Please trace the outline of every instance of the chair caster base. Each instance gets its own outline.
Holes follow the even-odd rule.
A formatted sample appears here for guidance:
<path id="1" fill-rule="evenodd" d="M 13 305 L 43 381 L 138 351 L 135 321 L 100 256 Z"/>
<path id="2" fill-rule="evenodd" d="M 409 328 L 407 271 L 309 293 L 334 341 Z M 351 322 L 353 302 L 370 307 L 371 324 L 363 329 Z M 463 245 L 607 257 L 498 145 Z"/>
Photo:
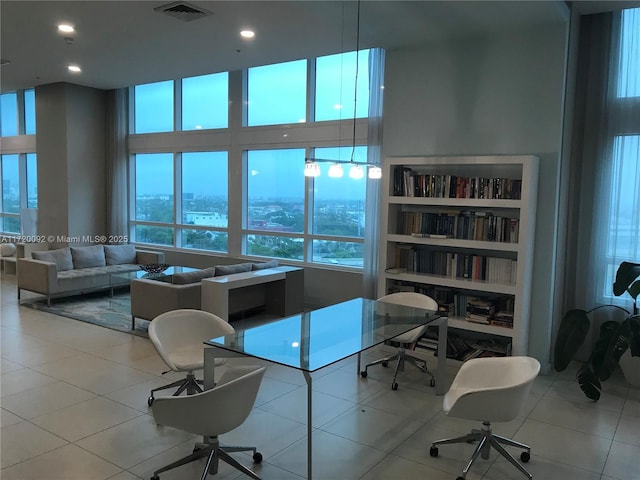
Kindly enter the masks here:
<path id="1" fill-rule="evenodd" d="M 147 402 L 149 407 L 151 407 L 154 401 L 155 400 L 153 396 L 149 396 Z M 151 480 L 156 480 L 154 479 L 153 479 Z"/>
<path id="2" fill-rule="evenodd" d="M 392 382 L 391 389 L 393 390 L 397 390 L 398 388 L 398 383 L 394 382 L 393 384 Z"/>
<path id="3" fill-rule="evenodd" d="M 254 463 L 259 464 L 261 463 L 263 459 L 263 455 L 259 452 L 255 452 L 253 455 L 253 459 Z"/>
<path id="4" fill-rule="evenodd" d="M 433 457 L 438 457 L 439 451 L 437 447 L 433 446 L 432 446 L 429 451 L 430 456 Z"/>
<path id="5" fill-rule="evenodd" d="M 365 370 L 364 370 L 360 372 L 361 377 L 363 378 L 367 378 L 368 374 L 369 373 Z"/>
<path id="6" fill-rule="evenodd" d="M 520 458 L 523 463 L 528 463 L 530 459 L 530 453 L 525 451 L 521 453 Z"/>

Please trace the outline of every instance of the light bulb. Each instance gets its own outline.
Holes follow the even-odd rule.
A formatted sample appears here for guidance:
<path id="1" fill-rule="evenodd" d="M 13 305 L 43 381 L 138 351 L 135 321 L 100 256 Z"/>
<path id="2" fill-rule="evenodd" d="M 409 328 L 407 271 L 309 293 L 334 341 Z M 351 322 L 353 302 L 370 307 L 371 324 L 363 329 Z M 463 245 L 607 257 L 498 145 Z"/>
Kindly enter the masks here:
<path id="1" fill-rule="evenodd" d="M 306 164 L 305 162 L 304 176 L 307 177 L 318 177 L 320 174 L 320 168 L 318 164 L 313 162 L 307 162 Z"/>
<path id="2" fill-rule="evenodd" d="M 341 165 L 337 163 L 333 163 L 329 168 L 328 175 L 333 178 L 341 178 L 344 174 L 342 165 Z"/>
<path id="3" fill-rule="evenodd" d="M 363 178 L 364 174 L 364 172 L 361 166 L 357 165 L 353 165 L 350 169 L 349 173 L 349 177 L 353 179 L 359 179 Z"/>
<path id="4" fill-rule="evenodd" d="M 380 167 L 374 166 L 373 167 L 369 167 L 368 172 L 368 177 L 371 179 L 380 179 L 382 176 L 382 171 Z"/>

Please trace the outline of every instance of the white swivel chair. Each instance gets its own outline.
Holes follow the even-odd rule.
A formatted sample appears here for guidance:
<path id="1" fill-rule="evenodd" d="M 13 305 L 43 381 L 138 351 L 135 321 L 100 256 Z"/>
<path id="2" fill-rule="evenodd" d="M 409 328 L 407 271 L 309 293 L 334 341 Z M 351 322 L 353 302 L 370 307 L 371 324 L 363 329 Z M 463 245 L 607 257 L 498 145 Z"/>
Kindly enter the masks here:
<path id="1" fill-rule="evenodd" d="M 194 371 L 204 369 L 204 341 L 213 338 L 233 333 L 234 329 L 228 322 L 211 313 L 193 309 L 180 309 L 164 313 L 153 319 L 148 328 L 149 337 L 160 356 L 170 369 L 169 371 L 186 372 L 186 378 L 161 387 L 152 389 L 147 403 L 150 407 L 155 400 L 154 393 L 160 390 L 177 387 L 176 392 L 172 395 L 177 396 L 186 391 L 188 395 L 201 392 L 202 380 L 196 379 Z M 224 363 L 225 359 L 216 359 L 216 365 Z"/>
<path id="2" fill-rule="evenodd" d="M 196 445 L 193 453 L 185 457 L 155 471 L 150 480 L 159 480 L 159 474 L 204 457 L 208 458 L 200 480 L 205 480 L 208 474 L 216 474 L 218 469 L 218 460 L 222 460 L 254 479 L 261 480 L 257 474 L 234 459 L 228 452 L 252 451 L 254 463 L 262 462 L 262 456 L 255 447 L 221 446 L 217 437 L 240 426 L 246 419 L 252 410 L 266 367 L 243 366 L 231 368 L 223 374 L 219 383 L 213 389 L 187 396 L 175 397 L 158 397 L 152 405 L 152 413 L 156 421 L 160 425 L 173 427 L 191 433 L 204 436 L 208 442 Z"/>
<path id="3" fill-rule="evenodd" d="M 417 368 L 431 376 L 430 385 L 435 387 L 435 379 L 433 374 L 428 371 L 426 361 L 407 352 L 407 349 L 414 349 L 416 343 L 427 330 L 427 326 L 425 325 L 413 329 L 403 334 L 393 338 L 391 342 L 400 345 L 396 353 L 367 364 L 364 369 L 360 373 L 363 378 L 367 377 L 369 367 L 380 364 L 386 368 L 392 360 L 397 360 L 393 378 L 391 386 L 392 390 L 397 390 L 398 386 L 396 379 L 399 371 L 403 371 L 405 362 L 409 362 Z M 377 300 L 384 302 L 403 305 L 430 310 L 437 310 L 438 306 L 437 302 L 429 296 L 414 292 L 398 292 L 381 297 Z"/>
<path id="4" fill-rule="evenodd" d="M 482 421 L 482 430 L 474 430 L 469 434 L 455 438 L 435 441 L 430 448 L 430 456 L 438 457 L 438 445 L 479 441 L 469 462 L 457 480 L 464 480 L 470 468 L 479 455 L 484 459 L 488 459 L 492 447 L 531 480 L 533 476 L 509 453 L 504 449 L 503 445 L 524 449 L 520 456 L 522 462 L 529 462 L 531 447 L 493 433 L 491 429 L 491 422 L 507 422 L 518 416 L 528 395 L 533 381 L 539 373 L 540 365 L 536 359 L 523 356 L 511 357 L 479 358 L 470 360 L 462 365 L 443 401 L 444 412 L 449 416 Z"/>

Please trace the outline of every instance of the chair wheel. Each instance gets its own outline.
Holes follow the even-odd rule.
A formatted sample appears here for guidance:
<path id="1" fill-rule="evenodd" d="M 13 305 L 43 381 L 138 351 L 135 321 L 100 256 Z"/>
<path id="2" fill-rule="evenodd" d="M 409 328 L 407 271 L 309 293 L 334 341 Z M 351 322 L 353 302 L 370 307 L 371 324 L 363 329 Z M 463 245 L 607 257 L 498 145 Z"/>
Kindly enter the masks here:
<path id="1" fill-rule="evenodd" d="M 530 453 L 526 451 L 524 452 L 522 452 L 520 456 L 521 461 L 525 463 L 529 462 L 530 458 Z"/>
<path id="2" fill-rule="evenodd" d="M 201 450 L 202 449 L 198 446 L 194 446 L 193 451 L 192 449 L 192 453 L 195 453 Z"/>
<path id="3" fill-rule="evenodd" d="M 435 387 L 436 383 L 434 378 L 431 378 L 430 383 L 429 382 L 430 387 Z"/>
<path id="4" fill-rule="evenodd" d="M 368 374 L 369 373 L 365 370 L 364 370 L 360 372 L 360 374 L 362 378 L 366 378 Z"/>
<path id="5" fill-rule="evenodd" d="M 393 390 L 397 390 L 398 388 L 398 384 L 397 382 L 393 382 L 391 386 L 392 391 Z"/>
<path id="6" fill-rule="evenodd" d="M 151 407 L 154 401 L 154 397 L 152 396 L 149 397 L 147 402 L 149 407 Z M 154 480 L 156 479 L 151 479 Z"/>
<path id="7" fill-rule="evenodd" d="M 381 365 L 386 368 L 387 366 L 388 368 L 388 362 L 384 361 L 385 362 L 381 362 Z"/>
<path id="8" fill-rule="evenodd" d="M 159 476 L 157 475 L 153 475 L 155 476 L 152 476 L 150 480 L 159 480 Z"/>
<path id="9" fill-rule="evenodd" d="M 437 457 L 439 452 L 438 448 L 434 446 L 431 446 L 429 453 L 431 457 Z"/>
<path id="10" fill-rule="evenodd" d="M 461 476 L 460 476 L 455 480 L 465 480 L 465 478 Z"/>
<path id="11" fill-rule="evenodd" d="M 262 454 L 259 452 L 255 452 L 253 455 L 253 461 L 258 464 L 262 462 L 263 458 Z"/>

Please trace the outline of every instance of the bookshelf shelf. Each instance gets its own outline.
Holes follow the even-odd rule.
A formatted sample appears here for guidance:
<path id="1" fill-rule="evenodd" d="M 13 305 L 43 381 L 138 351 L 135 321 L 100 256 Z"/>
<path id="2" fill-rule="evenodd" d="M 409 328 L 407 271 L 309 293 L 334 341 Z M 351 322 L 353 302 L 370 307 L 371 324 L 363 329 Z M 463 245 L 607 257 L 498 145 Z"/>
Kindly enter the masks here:
<path id="1" fill-rule="evenodd" d="M 387 234 L 387 241 L 399 243 L 412 243 L 418 245 L 429 245 L 440 246 L 450 248 L 458 248 L 480 250 L 518 252 L 520 246 L 514 243 L 498 242 L 492 242 L 476 240 L 467 240 L 448 238 L 444 239 L 434 238 L 417 238 L 409 235 L 395 234 Z"/>
<path id="2" fill-rule="evenodd" d="M 470 338 L 494 339 L 508 346 L 513 355 L 527 354 L 538 171 L 538 159 L 532 155 L 501 156 L 453 156 L 439 157 L 421 156 L 389 157 L 384 160 L 387 172 L 383 177 L 379 296 L 398 290 L 416 290 L 431 295 L 454 311 L 449 318 L 449 328 Z M 482 302 L 495 306 L 487 307 L 487 324 L 470 322 L 465 317 L 465 312 L 477 315 Z"/>
<path id="3" fill-rule="evenodd" d="M 517 209 L 521 208 L 522 200 L 474 199 L 440 198 L 419 197 L 389 196 L 389 204 L 407 205 L 438 206 L 444 206 L 456 208 L 508 208 Z"/>

